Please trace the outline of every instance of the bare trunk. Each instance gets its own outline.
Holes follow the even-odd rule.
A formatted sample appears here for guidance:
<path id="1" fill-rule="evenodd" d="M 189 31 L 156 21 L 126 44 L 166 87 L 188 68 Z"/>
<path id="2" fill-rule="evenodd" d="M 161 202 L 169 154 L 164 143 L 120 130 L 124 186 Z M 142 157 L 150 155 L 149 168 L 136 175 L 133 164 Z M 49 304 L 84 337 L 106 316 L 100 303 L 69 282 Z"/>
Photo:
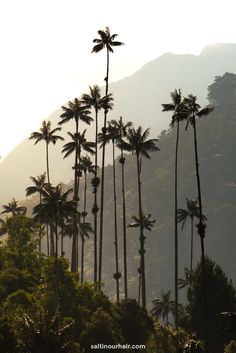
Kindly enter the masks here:
<path id="1" fill-rule="evenodd" d="M 205 342 L 205 352 L 207 353 L 209 352 L 208 343 L 208 316 L 207 295 L 207 285 L 206 276 L 205 255 L 204 241 L 205 235 L 205 230 L 206 226 L 203 221 L 202 205 L 201 188 L 200 184 L 199 163 L 198 158 L 197 141 L 196 128 L 196 124 L 195 117 L 193 121 L 194 137 L 195 161 L 196 169 L 197 185 L 198 193 L 199 209 L 199 213 L 200 217 L 199 222 L 197 226 L 199 237 L 200 235 L 201 247 L 201 262 L 202 268 L 203 286 L 203 290 L 204 320 Z"/>
<path id="2" fill-rule="evenodd" d="M 124 288 L 125 300 L 127 300 L 128 296 L 128 288 L 127 269 L 127 248 L 126 229 L 126 212 L 125 193 L 125 183 L 124 168 L 124 164 L 125 162 L 123 154 L 123 150 L 121 150 L 121 157 L 122 177 L 122 196 L 123 216 L 123 242 L 124 270 Z"/>
<path id="3" fill-rule="evenodd" d="M 178 201 L 178 189 L 177 191 L 178 185 L 178 156 L 179 136 L 179 121 L 177 121 L 177 131 L 176 140 L 175 161 L 175 326 L 177 329 L 178 325 L 178 223 L 177 219 Z"/>

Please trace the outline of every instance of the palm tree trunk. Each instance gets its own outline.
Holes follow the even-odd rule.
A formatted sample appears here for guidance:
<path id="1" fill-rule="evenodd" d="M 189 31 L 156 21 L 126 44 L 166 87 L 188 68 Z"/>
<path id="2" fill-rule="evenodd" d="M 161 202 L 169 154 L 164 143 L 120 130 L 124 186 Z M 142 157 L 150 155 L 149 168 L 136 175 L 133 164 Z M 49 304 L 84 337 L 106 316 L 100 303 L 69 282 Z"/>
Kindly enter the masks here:
<path id="1" fill-rule="evenodd" d="M 113 188 L 114 208 L 114 231 L 115 239 L 114 243 L 115 249 L 115 256 L 116 272 L 115 276 L 116 282 L 116 298 L 118 304 L 119 302 L 119 266 L 118 247 L 118 239 L 117 220 L 117 205 L 116 186 L 116 177 L 115 158 L 115 149 L 114 138 L 112 142 L 113 146 Z"/>
<path id="2" fill-rule="evenodd" d="M 178 201 L 178 189 L 177 191 L 178 185 L 178 156 L 179 136 L 179 121 L 177 121 L 177 131 L 176 140 L 175 161 L 175 326 L 177 329 L 178 325 L 178 223 L 177 219 Z"/>
<path id="3" fill-rule="evenodd" d="M 97 281 L 97 215 L 98 211 L 97 200 L 97 190 L 98 186 L 96 184 L 94 190 L 94 283 L 98 282 Z M 95 121 L 96 125 L 95 130 L 95 171 L 94 175 L 95 181 L 97 183 L 97 171 L 98 165 L 97 160 L 97 156 L 98 140 L 97 142 L 98 134 L 98 111 L 96 108 L 95 113 Z"/>
<path id="4" fill-rule="evenodd" d="M 193 268 L 193 217 L 191 217 L 191 242 L 190 257 L 190 272 L 192 276 Z"/>
<path id="5" fill-rule="evenodd" d="M 128 288 L 127 269 L 127 248 L 126 229 L 126 212 L 125 193 L 125 183 L 124 168 L 124 164 L 125 162 L 123 154 L 123 150 L 121 148 L 121 157 L 120 162 L 121 160 L 122 174 L 122 196 L 123 216 L 123 246 L 124 266 L 124 288 L 125 300 L 127 300 L 128 296 Z"/>
<path id="6" fill-rule="evenodd" d="M 57 259 L 58 256 L 58 228 L 57 224 L 58 222 L 57 218 L 57 214 L 55 214 L 55 238 L 56 252 L 55 254 Z"/>
<path id="7" fill-rule="evenodd" d="M 49 144 L 50 143 L 46 142 L 46 160 L 47 170 L 47 174 L 48 184 L 50 184 L 49 168 Z"/>
<path id="8" fill-rule="evenodd" d="M 82 237 L 81 256 L 81 283 L 83 283 L 84 277 L 84 247 L 85 243 L 84 232 L 84 227 L 86 219 L 86 211 L 87 193 L 87 173 L 85 170 L 85 174 L 84 191 L 84 200 L 83 217 L 83 222 Z"/>
<path id="9" fill-rule="evenodd" d="M 53 226 L 52 222 L 50 222 L 50 256 L 53 256 L 55 254 L 54 239 L 54 235 Z"/>
<path id="10" fill-rule="evenodd" d="M 61 257 L 64 257 L 64 221 L 62 218 L 61 231 Z"/>
<path id="11" fill-rule="evenodd" d="M 46 234 L 47 248 L 47 256 L 51 255 L 50 254 L 50 250 L 49 239 L 49 227 L 47 223 L 46 228 Z"/>
<path id="12" fill-rule="evenodd" d="M 104 176 L 105 168 L 105 150 L 106 146 L 107 145 L 103 144 L 102 153 L 102 160 L 101 181 L 101 190 L 100 211 L 100 229 L 99 250 L 99 260 L 98 279 L 101 284 L 102 278 L 102 264 L 103 238 L 103 231 L 104 201 L 104 184 L 105 174 Z M 106 96 L 108 94 L 109 66 L 109 52 L 107 48 L 107 62 L 106 79 L 105 77 L 106 83 L 106 88 L 105 92 Z M 104 121 L 103 132 L 105 135 L 106 129 L 107 113 L 109 112 L 105 108 L 104 113 Z"/>
<path id="13" fill-rule="evenodd" d="M 71 272 L 77 272 L 78 268 L 77 263 L 77 257 L 78 259 L 77 252 L 77 247 L 78 229 L 78 225 L 77 214 L 76 212 L 73 218 L 73 227 L 74 229 L 72 238 L 72 242 L 71 261 Z M 75 205 L 77 211 L 78 203 L 78 191 L 77 187 L 78 185 L 77 180 L 78 160 L 78 141 L 76 140 L 75 158 L 74 171 L 74 194 L 73 198 L 75 202 L 76 206 Z M 78 121 L 77 119 L 75 120 L 76 124 L 76 134 L 78 134 Z"/>
<path id="14" fill-rule="evenodd" d="M 202 267 L 203 287 L 203 302 L 204 308 L 203 306 L 204 314 L 204 321 L 205 341 L 205 352 L 208 353 L 209 350 L 208 345 L 208 315 L 207 294 L 207 285 L 206 276 L 205 255 L 204 241 L 205 235 L 205 229 L 206 227 L 203 221 L 202 204 L 201 191 L 200 182 L 199 165 L 198 156 L 197 143 L 196 124 L 195 117 L 193 120 L 194 139 L 195 161 L 196 170 L 197 184 L 198 193 L 199 209 L 199 216 L 200 214 L 199 224 L 197 225 L 198 231 L 199 237 L 200 235 L 201 247 L 201 263 Z"/>
<path id="15" fill-rule="evenodd" d="M 142 209 L 141 189 L 141 179 L 140 177 L 141 173 L 140 158 L 138 154 L 137 155 L 137 169 L 138 185 L 138 189 L 139 209 L 140 229 L 140 251 L 139 249 L 140 254 L 140 258 L 141 264 L 140 262 L 141 275 L 142 305 L 143 308 L 146 309 L 146 292 L 145 273 L 145 253 L 144 244 L 145 240 L 142 222 L 141 222 L 143 214 Z"/>

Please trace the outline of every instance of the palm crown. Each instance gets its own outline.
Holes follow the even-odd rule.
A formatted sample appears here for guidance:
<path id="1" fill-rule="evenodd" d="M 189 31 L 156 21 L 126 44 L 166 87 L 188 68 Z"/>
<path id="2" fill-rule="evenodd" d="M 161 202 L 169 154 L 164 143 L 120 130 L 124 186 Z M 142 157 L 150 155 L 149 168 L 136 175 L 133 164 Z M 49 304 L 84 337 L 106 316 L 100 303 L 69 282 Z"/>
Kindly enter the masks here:
<path id="1" fill-rule="evenodd" d="M 49 121 L 45 122 L 47 121 L 44 120 L 40 129 L 40 132 L 33 132 L 29 138 L 30 139 L 36 139 L 35 144 L 43 140 L 48 144 L 51 142 L 54 144 L 58 141 L 56 140 L 64 140 L 64 138 L 58 135 L 56 135 L 54 134 L 62 129 L 58 127 L 52 130 L 51 129 L 51 122 Z"/>
<path id="2" fill-rule="evenodd" d="M 91 51 L 96 53 L 100 51 L 105 48 L 110 52 L 113 52 L 112 46 L 120 46 L 124 44 L 124 43 L 117 41 L 113 40 L 118 36 L 118 34 L 114 34 L 112 35 L 111 36 L 109 27 L 106 27 L 105 30 L 99 30 L 98 33 L 100 37 L 93 40 L 93 43 L 97 43 L 96 44 Z"/>

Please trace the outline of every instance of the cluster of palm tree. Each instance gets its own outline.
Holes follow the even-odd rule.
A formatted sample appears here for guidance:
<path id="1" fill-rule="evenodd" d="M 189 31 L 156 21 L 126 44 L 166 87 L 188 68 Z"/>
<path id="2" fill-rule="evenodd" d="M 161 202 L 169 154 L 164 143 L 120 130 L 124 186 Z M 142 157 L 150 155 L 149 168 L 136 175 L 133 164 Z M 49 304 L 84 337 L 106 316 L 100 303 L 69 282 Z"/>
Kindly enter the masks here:
<path id="1" fill-rule="evenodd" d="M 112 142 L 113 168 L 114 233 L 115 271 L 113 276 L 116 284 L 116 301 L 120 301 L 120 283 L 121 273 L 119 267 L 119 261 L 117 207 L 116 166 L 116 148 L 119 148 L 122 180 L 123 250 L 124 258 L 123 262 L 124 272 L 124 298 L 128 299 L 127 252 L 125 182 L 125 161 L 124 152 L 132 152 L 136 155 L 138 194 L 138 216 L 133 218 L 135 222 L 128 226 L 133 227 L 138 227 L 140 244 L 139 297 L 142 292 L 142 306 L 146 308 L 145 259 L 145 241 L 144 230 L 151 230 L 155 222 L 149 214 L 145 215 L 142 208 L 141 167 L 143 157 L 150 159 L 150 152 L 158 151 L 157 139 L 148 139 L 150 129 L 143 131 L 140 125 L 136 130 L 130 122 L 124 123 L 122 117 L 117 120 L 106 121 L 108 113 L 113 107 L 113 99 L 112 94 L 108 93 L 109 87 L 109 56 L 114 47 L 124 44 L 115 40 L 117 34 L 112 34 L 107 26 L 104 30 L 98 31 L 99 39 L 94 40 L 95 45 L 91 51 L 96 53 L 105 48 L 107 54 L 105 95 L 102 96 L 101 89 L 96 85 L 89 87 L 89 92 L 63 106 L 58 127 L 52 130 L 50 121 L 44 121 L 40 131 L 31 133 L 30 139 L 36 139 L 35 145 L 40 141 L 45 141 L 46 147 L 46 173 L 38 177 L 31 177 L 34 184 L 26 189 L 27 196 L 39 192 L 39 203 L 33 210 L 34 217 L 47 231 L 47 254 L 58 256 L 58 240 L 60 236 L 61 256 L 64 256 L 63 240 L 67 234 L 72 237 L 71 261 L 71 272 L 79 272 L 79 237 L 81 241 L 81 255 L 80 278 L 82 283 L 84 279 L 85 238 L 93 231 L 94 255 L 94 281 L 100 287 L 103 276 L 103 251 L 104 195 L 105 177 L 104 170 L 106 158 L 106 147 L 108 143 Z M 73 188 L 67 189 L 61 184 L 54 186 L 50 183 L 49 166 L 49 143 L 55 144 L 58 140 L 65 140 L 62 136 L 56 134 L 64 124 L 72 120 L 75 122 L 75 130 L 67 133 L 70 141 L 64 144 L 62 151 L 64 158 L 74 154 L 74 163 L 72 167 L 74 171 L 74 177 Z M 87 176 L 90 172 L 92 176 L 91 181 L 94 197 L 94 203 L 92 208 L 93 220 L 93 227 L 87 221 Z M 94 141 L 87 141 L 86 135 L 87 129 L 81 129 L 81 123 L 89 125 L 95 121 L 95 132 Z M 80 178 L 84 177 L 83 205 L 80 205 Z M 99 144 L 102 151 L 101 171 L 99 173 L 98 158 Z M 104 114 L 103 124 L 99 124 L 99 114 L 102 110 Z M 89 154 L 94 157 L 94 162 L 90 159 Z M 100 195 L 97 194 L 101 183 Z M 100 197 L 100 209 L 97 205 Z M 100 210 L 100 220 L 97 219 Z M 99 125 L 103 126 L 99 132 Z"/>
<path id="2" fill-rule="evenodd" d="M 180 130 L 179 127 L 181 121 L 186 121 L 186 125 L 185 130 L 187 130 L 190 124 L 193 128 L 194 144 L 195 166 L 197 186 L 197 201 L 191 201 L 187 199 L 187 204 L 188 212 L 191 212 L 190 217 L 192 226 L 193 224 L 193 219 L 195 216 L 198 220 L 197 227 L 201 245 L 201 257 L 203 277 L 203 286 L 204 308 L 205 318 L 204 322 L 206 339 L 206 351 L 207 349 L 207 292 L 206 285 L 205 262 L 205 254 L 204 243 L 206 224 L 206 218 L 203 214 L 202 207 L 202 200 L 200 180 L 198 151 L 196 123 L 197 119 L 207 115 L 213 111 L 213 106 L 207 106 L 203 108 L 197 103 L 197 97 L 191 94 L 184 98 L 182 95 L 180 90 L 176 90 L 171 93 L 172 102 L 168 104 L 163 104 L 163 111 L 173 111 L 171 126 L 177 125 L 175 155 L 175 210 L 174 214 L 175 226 L 175 312 L 175 326 L 178 327 L 178 222 L 183 222 L 187 216 L 183 209 L 178 210 L 178 157 L 179 135 Z M 192 269 L 192 254 L 190 268 Z M 192 251 L 192 240 L 191 242 L 191 255 Z M 192 233 L 191 234 L 191 240 L 192 238 Z"/>

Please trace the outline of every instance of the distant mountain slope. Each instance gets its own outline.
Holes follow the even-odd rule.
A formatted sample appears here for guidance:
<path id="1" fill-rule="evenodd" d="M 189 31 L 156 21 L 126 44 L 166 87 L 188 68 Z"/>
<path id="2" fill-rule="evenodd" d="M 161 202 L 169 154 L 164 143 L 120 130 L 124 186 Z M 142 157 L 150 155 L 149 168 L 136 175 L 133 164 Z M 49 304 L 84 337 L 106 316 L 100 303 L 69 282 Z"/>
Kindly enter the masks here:
<path id="1" fill-rule="evenodd" d="M 169 93 L 176 88 L 181 88 L 184 95 L 192 93 L 198 96 L 199 100 L 202 104 L 206 103 L 207 87 L 213 80 L 215 76 L 228 72 L 236 73 L 236 44 L 217 44 L 219 45 L 205 47 L 199 56 L 189 55 L 184 55 L 166 54 L 154 60 L 146 65 L 133 75 L 110 85 L 110 92 L 114 92 L 115 104 L 114 111 L 108 116 L 111 118 L 118 118 L 122 115 L 125 120 L 130 120 L 137 124 L 141 124 L 144 128 L 148 127 L 152 127 L 152 135 L 155 136 L 168 127 L 169 121 L 166 115 L 161 112 L 161 103 L 169 101 Z M 4 203 L 14 196 L 18 199 L 24 197 L 24 190 L 30 181 L 29 176 L 34 175 L 38 175 L 45 170 L 44 146 L 42 142 L 37 146 L 33 147 L 33 142 L 25 140 L 14 149 L 0 164 L 0 203 Z M 55 146 L 50 146 L 52 181 L 55 182 L 62 180 L 66 182 L 72 178 L 71 161 L 69 160 L 62 162 L 62 157 L 60 154 L 62 143 Z M 60 111 L 58 110 L 49 117 L 54 127 L 59 119 Z M 92 128 L 88 128 L 89 133 L 88 138 L 92 140 L 94 133 Z M 64 136 L 66 136 L 66 131 L 71 129 L 69 125 L 64 127 Z"/>

